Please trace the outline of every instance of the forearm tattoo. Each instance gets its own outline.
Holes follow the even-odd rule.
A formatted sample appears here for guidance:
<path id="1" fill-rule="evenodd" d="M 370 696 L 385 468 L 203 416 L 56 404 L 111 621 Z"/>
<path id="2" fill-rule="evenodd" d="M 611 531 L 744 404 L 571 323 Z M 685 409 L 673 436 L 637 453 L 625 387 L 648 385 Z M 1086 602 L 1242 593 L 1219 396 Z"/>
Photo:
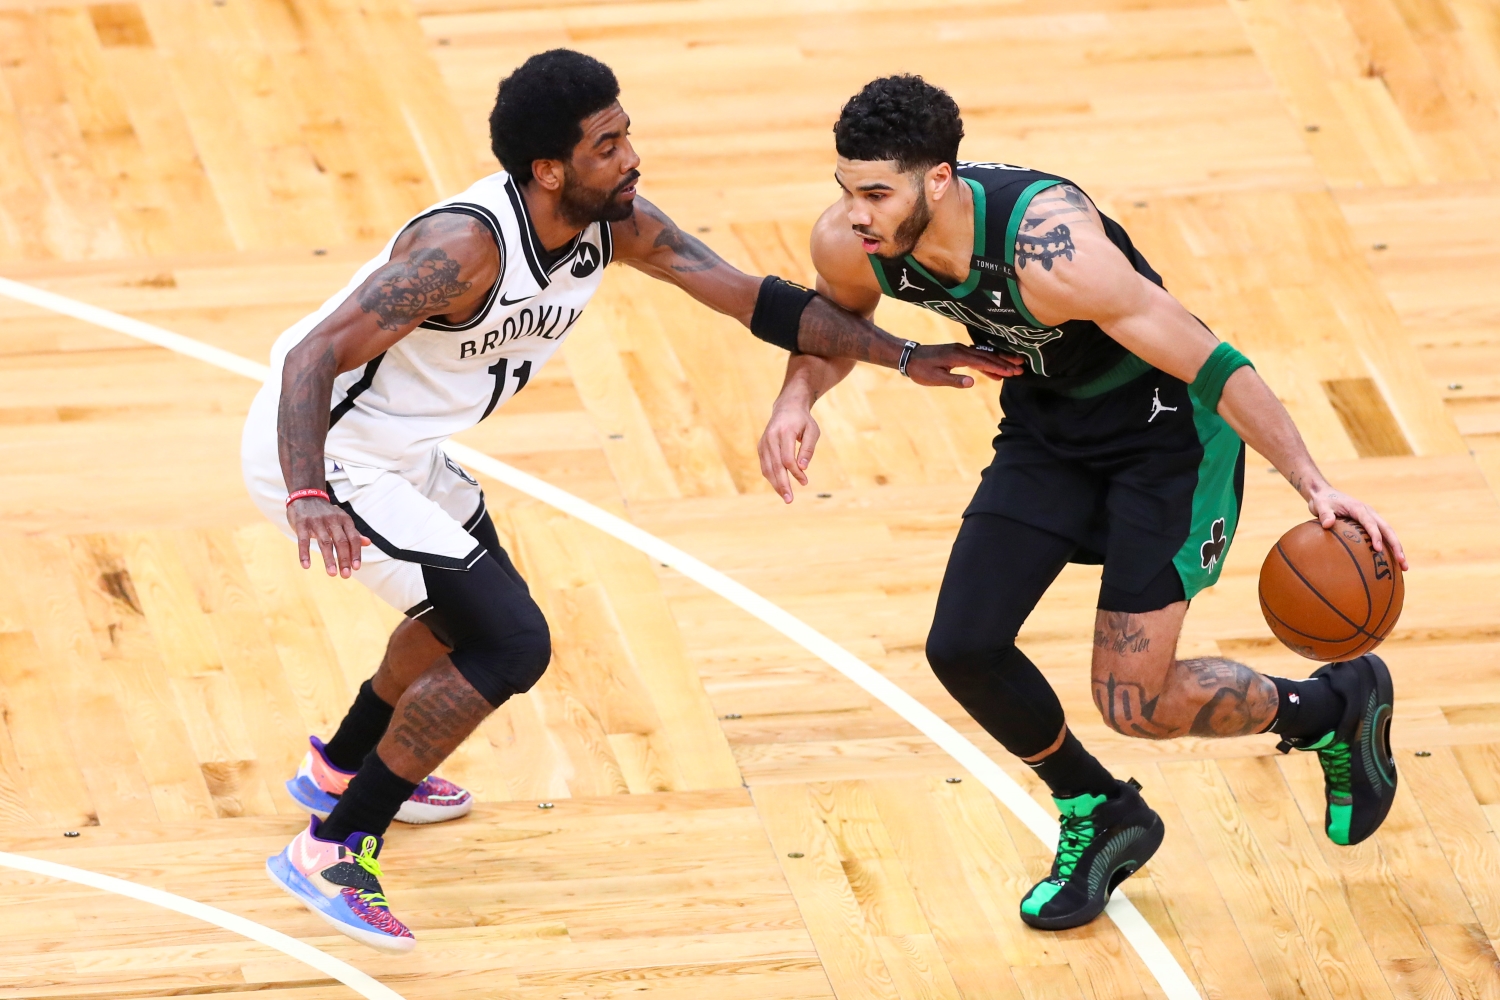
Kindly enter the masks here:
<path id="1" fill-rule="evenodd" d="M 494 709 L 457 670 L 445 656 L 408 688 L 401 698 L 383 740 L 410 757 L 417 770 L 425 777 L 453 752 Z"/>
<path id="2" fill-rule="evenodd" d="M 422 248 L 413 251 L 407 260 L 391 262 L 377 272 L 374 281 L 360 291 L 359 303 L 364 312 L 376 314 L 380 329 L 396 330 L 432 316 L 442 315 L 456 298 L 469 290 L 471 283 L 459 280 L 460 265 L 439 248 Z"/>
<path id="3" fill-rule="evenodd" d="M 337 373 L 337 360 L 332 346 L 327 346 L 321 356 L 309 362 L 301 363 L 301 355 L 294 349 L 283 371 L 283 386 L 279 406 L 277 429 L 279 458 L 288 489 L 322 488 L 326 480 L 324 465 L 324 443 L 327 435 L 332 389 Z"/>
<path id="4" fill-rule="evenodd" d="M 875 325 L 859 316 L 841 309 L 833 303 L 820 296 L 810 301 L 801 316 L 798 337 L 798 348 L 803 353 L 829 358 L 843 358 L 866 362 L 874 361 L 874 348 L 885 341 L 887 336 Z M 887 364 L 894 366 L 894 362 L 887 360 Z"/>

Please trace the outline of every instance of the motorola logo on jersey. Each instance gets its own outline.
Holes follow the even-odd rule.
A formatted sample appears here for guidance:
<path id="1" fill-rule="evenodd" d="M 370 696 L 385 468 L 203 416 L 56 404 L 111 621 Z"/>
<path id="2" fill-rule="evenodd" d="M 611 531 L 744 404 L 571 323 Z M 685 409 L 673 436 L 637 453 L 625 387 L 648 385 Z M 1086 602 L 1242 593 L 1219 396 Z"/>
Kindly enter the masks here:
<path id="1" fill-rule="evenodd" d="M 558 340 L 566 333 L 582 314 L 582 310 L 555 306 L 525 307 L 504 319 L 501 328 L 485 333 L 480 341 L 466 340 L 460 344 L 460 359 L 481 355 L 522 339 L 537 337 L 547 340 Z"/>
<path id="2" fill-rule="evenodd" d="M 599 267 L 601 256 L 599 249 L 590 243 L 584 242 L 578 246 L 575 259 L 570 268 L 571 275 L 576 278 L 584 278 L 590 275 Z"/>

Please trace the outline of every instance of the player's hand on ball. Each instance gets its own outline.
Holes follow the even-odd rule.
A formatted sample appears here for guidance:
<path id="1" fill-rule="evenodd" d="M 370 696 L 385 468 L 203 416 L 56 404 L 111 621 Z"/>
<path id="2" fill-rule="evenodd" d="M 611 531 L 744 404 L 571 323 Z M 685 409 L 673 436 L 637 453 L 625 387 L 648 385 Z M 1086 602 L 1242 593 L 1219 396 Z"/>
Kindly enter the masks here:
<path id="1" fill-rule="evenodd" d="M 808 406 L 778 403 L 757 446 L 763 475 L 787 504 L 793 502 L 792 477 L 803 486 L 809 485 L 806 473 L 821 432 Z"/>
<path id="2" fill-rule="evenodd" d="M 907 375 L 919 385 L 967 388 L 975 384 L 972 376 L 955 374 L 953 368 L 971 368 L 995 380 L 1022 374 L 1022 359 L 1016 356 L 980 350 L 961 344 L 921 345 L 913 350 L 906 367 Z"/>
<path id="3" fill-rule="evenodd" d="M 296 534 L 301 565 L 305 570 L 311 566 L 310 543 L 316 539 L 328 575 L 347 578 L 360 567 L 362 547 L 372 543 L 358 531 L 349 515 L 342 509 L 318 497 L 307 497 L 294 501 L 287 509 L 288 521 Z"/>
<path id="4" fill-rule="evenodd" d="M 1331 530 L 1340 517 L 1360 523 L 1369 535 L 1376 552 L 1389 550 L 1403 571 L 1409 569 L 1402 545 L 1394 531 L 1384 519 L 1370 506 L 1330 487 L 1312 495 L 1308 502 L 1309 509 L 1325 530 Z"/>

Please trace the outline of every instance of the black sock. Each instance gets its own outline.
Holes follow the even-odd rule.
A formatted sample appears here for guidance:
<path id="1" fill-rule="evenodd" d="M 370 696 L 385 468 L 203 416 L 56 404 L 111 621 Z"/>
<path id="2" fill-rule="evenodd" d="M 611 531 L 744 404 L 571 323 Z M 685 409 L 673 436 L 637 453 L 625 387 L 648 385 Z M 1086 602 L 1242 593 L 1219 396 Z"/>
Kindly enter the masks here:
<path id="1" fill-rule="evenodd" d="M 1327 677 L 1323 676 L 1300 681 L 1274 677 L 1268 677 L 1275 684 L 1278 694 L 1278 707 L 1277 714 L 1268 731 L 1291 738 L 1309 738 L 1320 737 L 1335 729 L 1341 721 L 1345 706 L 1344 698 L 1336 692 Z"/>
<path id="2" fill-rule="evenodd" d="M 1040 761 L 1027 764 L 1048 786 L 1055 798 L 1068 798 L 1087 793 L 1111 796 L 1117 792 L 1117 781 L 1098 760 L 1089 753 L 1069 730 L 1058 749 Z"/>
<path id="3" fill-rule="evenodd" d="M 316 833 L 320 839 L 343 841 L 356 832 L 384 836 L 389 825 L 402 805 L 413 793 L 418 783 L 408 781 L 393 773 L 373 750 L 367 757 L 332 811 Z"/>
<path id="4" fill-rule="evenodd" d="M 366 680 L 361 686 L 354 701 L 335 734 L 325 745 L 325 754 L 330 763 L 343 771 L 357 771 L 366 757 L 374 749 L 386 730 L 393 715 L 394 707 L 384 702 L 374 691 L 371 680 Z"/>

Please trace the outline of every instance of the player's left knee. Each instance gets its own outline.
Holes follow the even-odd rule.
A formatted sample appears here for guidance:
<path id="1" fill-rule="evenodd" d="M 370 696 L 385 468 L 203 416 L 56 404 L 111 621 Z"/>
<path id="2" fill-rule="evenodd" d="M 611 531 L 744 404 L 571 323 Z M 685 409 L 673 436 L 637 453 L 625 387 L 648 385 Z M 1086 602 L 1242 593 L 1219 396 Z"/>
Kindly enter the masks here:
<path id="1" fill-rule="evenodd" d="M 514 695 L 527 692 L 539 681 L 550 663 L 551 653 L 550 629 L 538 608 L 533 615 L 524 615 L 519 628 L 511 615 L 504 629 L 480 630 L 477 635 L 455 647 L 450 657 L 462 676 L 492 705 L 497 707 Z"/>
<path id="2" fill-rule="evenodd" d="M 497 707 L 512 696 L 529 691 L 547 670 L 551 656 L 550 630 L 542 612 L 516 574 L 506 572 L 493 557 L 486 555 L 466 572 L 423 568 L 432 607 L 430 626 L 437 637 L 451 648 L 450 659 L 463 677 L 492 705 Z"/>

